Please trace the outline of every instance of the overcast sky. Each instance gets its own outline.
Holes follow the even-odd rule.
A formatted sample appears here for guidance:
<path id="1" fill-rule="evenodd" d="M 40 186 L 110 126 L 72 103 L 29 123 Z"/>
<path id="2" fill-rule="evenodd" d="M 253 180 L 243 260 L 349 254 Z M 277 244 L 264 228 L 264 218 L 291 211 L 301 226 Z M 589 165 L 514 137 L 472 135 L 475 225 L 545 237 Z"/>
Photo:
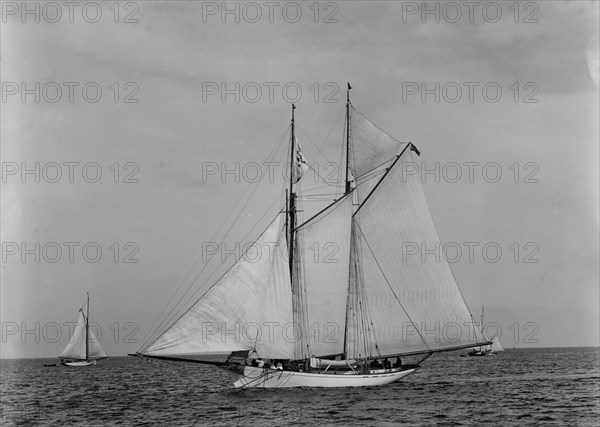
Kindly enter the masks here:
<path id="1" fill-rule="evenodd" d="M 91 297 L 91 320 L 100 326 L 102 346 L 112 357 L 135 351 L 166 303 L 191 270 L 193 278 L 202 268 L 196 261 L 238 199 L 255 188 L 231 174 L 221 183 L 220 168 L 265 161 L 289 128 L 291 99 L 295 101 L 299 140 L 308 163 L 317 162 L 321 176 L 331 173 L 323 165 L 340 160 L 346 80 L 352 83 L 352 105 L 395 138 L 415 143 L 427 168 L 441 167 L 438 182 L 433 174 L 423 176 L 425 193 L 442 242 L 462 247 L 463 253 L 451 266 L 475 318 L 486 305 L 486 321 L 499 325 L 504 347 L 599 345 L 599 279 L 598 272 L 599 200 L 598 3 L 589 1 L 521 2 L 517 11 L 512 2 L 477 2 L 470 18 L 468 6 L 439 8 L 439 23 L 434 14 L 421 15 L 421 2 L 321 2 L 318 17 L 312 2 L 301 4 L 297 23 L 295 5 L 277 1 L 270 17 L 268 4 L 254 3 L 263 11 L 239 3 L 240 17 L 220 14 L 220 3 L 148 1 L 122 4 L 117 17 L 112 2 L 99 5 L 103 15 L 94 24 L 95 7 L 73 9 L 70 23 L 68 6 L 58 1 L 61 17 L 50 7 L 22 16 L 21 2 L 4 2 L 2 13 L 2 268 L 1 283 L 2 357 L 53 357 L 60 353 L 69 339 L 68 322 L 75 322 L 87 290 Z M 259 224 L 245 241 L 255 236 L 280 207 L 281 165 L 287 160 L 285 143 L 277 153 L 276 182 L 260 184 L 227 240 L 232 248 L 258 220 Z M 103 250 L 97 262 L 86 261 L 81 249 L 88 243 L 88 259 L 94 258 L 96 245 Z M 40 183 L 33 174 L 21 176 L 23 166 L 33 170 L 40 163 Z M 22 242 L 33 251 L 22 260 Z M 475 242 L 473 259 L 469 261 L 468 242 Z M 63 175 L 53 184 L 58 163 Z M 423 84 L 434 91 L 422 97 Z M 222 99 L 222 84 L 232 91 Z M 305 201 L 307 212 L 319 204 Z M 74 162 L 72 183 L 67 162 Z M 66 242 L 73 242 L 73 263 Z M 139 263 L 123 263 L 128 254 Z M 218 174 L 205 176 L 214 164 Z M 455 180 L 457 163 L 463 176 Z M 93 182 L 99 168 L 103 177 Z"/>

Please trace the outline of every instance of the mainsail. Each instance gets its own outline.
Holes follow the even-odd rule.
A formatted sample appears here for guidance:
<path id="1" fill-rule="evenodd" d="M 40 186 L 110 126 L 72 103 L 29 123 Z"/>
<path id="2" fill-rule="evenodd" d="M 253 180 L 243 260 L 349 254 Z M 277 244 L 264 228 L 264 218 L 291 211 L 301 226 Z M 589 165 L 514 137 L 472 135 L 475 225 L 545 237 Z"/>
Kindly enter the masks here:
<path id="1" fill-rule="evenodd" d="M 356 274 L 354 288 L 364 289 L 365 298 L 362 302 L 366 316 L 371 316 L 368 332 L 376 338 L 377 348 L 370 349 L 370 355 L 389 355 L 452 348 L 486 340 L 473 332 L 473 321 L 446 260 L 441 256 L 426 252 L 439 248 L 440 243 L 418 177 L 414 175 L 404 173 L 406 164 L 414 162 L 412 151 L 407 146 L 356 212 L 354 218 L 356 260 L 361 274 Z M 364 329 L 357 328 L 349 333 L 349 343 L 366 340 Z M 364 354 L 354 354 L 350 347 L 348 357 L 364 357 Z"/>
<path id="2" fill-rule="evenodd" d="M 108 357 L 101 346 L 99 342 L 87 324 L 87 319 L 82 309 L 80 309 L 78 322 L 74 332 L 67 346 L 59 357 L 63 358 L 81 360 L 99 359 Z M 88 353 L 86 356 L 86 340 L 88 340 Z"/>

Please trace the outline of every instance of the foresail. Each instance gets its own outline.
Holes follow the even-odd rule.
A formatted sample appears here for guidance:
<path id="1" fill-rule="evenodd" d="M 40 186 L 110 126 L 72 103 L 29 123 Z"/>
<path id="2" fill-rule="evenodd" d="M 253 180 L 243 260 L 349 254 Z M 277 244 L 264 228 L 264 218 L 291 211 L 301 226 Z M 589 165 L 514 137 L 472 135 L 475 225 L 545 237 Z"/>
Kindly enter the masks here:
<path id="1" fill-rule="evenodd" d="M 504 349 L 501 345 L 499 338 L 497 336 L 493 339 L 492 340 L 491 351 L 494 352 L 503 352 L 504 350 Z"/>
<path id="2" fill-rule="evenodd" d="M 349 167 L 354 177 L 357 181 L 366 174 L 383 165 L 390 162 L 399 150 L 402 143 L 381 130 L 352 107 L 350 126 L 352 143 L 350 149 Z"/>
<path id="3" fill-rule="evenodd" d="M 347 194 L 315 218 L 299 228 L 297 234 L 302 251 L 300 260 L 301 268 L 301 279 L 306 291 L 307 309 L 306 317 L 309 330 L 305 332 L 312 355 L 319 356 L 343 353 L 343 341 L 346 312 L 346 297 L 348 285 L 350 241 L 350 227 L 353 210 L 353 194 Z"/>
<path id="4" fill-rule="evenodd" d="M 85 318 L 82 311 L 80 309 L 78 322 L 74 332 L 68 344 L 64 350 L 59 357 L 62 358 L 75 359 L 86 360 L 86 338 L 85 334 L 86 330 L 86 325 Z"/>
<path id="5" fill-rule="evenodd" d="M 378 351 L 382 354 L 391 354 L 423 350 L 437 350 L 486 341 L 475 326 L 448 264 L 443 257 L 439 240 L 417 175 L 405 173 L 407 164 L 415 161 L 411 150 L 404 150 L 402 155 L 393 166 L 370 197 L 355 214 L 357 232 L 361 242 L 359 255 L 364 254 L 361 260 L 363 279 L 374 330 L 377 335 Z"/>
<path id="6" fill-rule="evenodd" d="M 99 341 L 96 337 L 91 328 L 88 331 L 89 336 L 88 349 L 88 359 L 99 359 L 108 357 L 107 355 L 101 346 Z"/>
<path id="7" fill-rule="evenodd" d="M 249 351 L 257 357 L 268 358 L 293 358 L 293 340 L 286 337 L 293 337 L 290 276 L 287 260 L 283 214 L 279 214 L 266 230 L 238 262 L 195 304 L 148 347 L 140 353 L 151 356 L 176 357 L 186 359 L 201 359 L 203 355 L 241 351 Z"/>

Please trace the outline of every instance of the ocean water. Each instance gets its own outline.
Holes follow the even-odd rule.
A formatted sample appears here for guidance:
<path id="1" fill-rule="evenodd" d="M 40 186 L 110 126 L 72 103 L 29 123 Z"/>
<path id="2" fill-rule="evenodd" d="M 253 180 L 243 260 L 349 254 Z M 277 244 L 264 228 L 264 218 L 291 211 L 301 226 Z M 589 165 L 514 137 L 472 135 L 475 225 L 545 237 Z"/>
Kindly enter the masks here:
<path id="1" fill-rule="evenodd" d="M 226 372 L 209 366 L 121 357 L 101 361 L 95 366 L 82 368 L 44 367 L 51 359 L 0 360 L 1 425 L 262 425 L 507 425 L 519 426 L 536 425 L 600 425 L 600 348 L 549 348 L 544 349 L 510 349 L 496 356 L 477 358 L 460 357 L 457 352 L 435 355 L 423 363 L 423 369 L 397 383 L 373 388 L 235 390 Z"/>

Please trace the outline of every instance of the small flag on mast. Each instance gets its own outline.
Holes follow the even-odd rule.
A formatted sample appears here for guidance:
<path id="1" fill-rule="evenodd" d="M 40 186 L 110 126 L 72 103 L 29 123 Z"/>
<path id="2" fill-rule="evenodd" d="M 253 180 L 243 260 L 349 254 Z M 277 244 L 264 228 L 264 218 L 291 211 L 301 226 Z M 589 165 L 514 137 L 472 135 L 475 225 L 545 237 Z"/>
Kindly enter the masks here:
<path id="1" fill-rule="evenodd" d="M 293 182 L 296 183 L 300 181 L 300 180 L 309 169 L 311 167 L 307 163 L 303 155 L 299 144 L 295 136 L 296 142 L 296 153 L 295 157 L 296 163 L 294 169 L 294 175 Z"/>
<path id="2" fill-rule="evenodd" d="M 420 152 L 412 143 L 408 143 L 410 144 L 410 150 L 414 152 L 419 156 L 420 156 Z"/>

